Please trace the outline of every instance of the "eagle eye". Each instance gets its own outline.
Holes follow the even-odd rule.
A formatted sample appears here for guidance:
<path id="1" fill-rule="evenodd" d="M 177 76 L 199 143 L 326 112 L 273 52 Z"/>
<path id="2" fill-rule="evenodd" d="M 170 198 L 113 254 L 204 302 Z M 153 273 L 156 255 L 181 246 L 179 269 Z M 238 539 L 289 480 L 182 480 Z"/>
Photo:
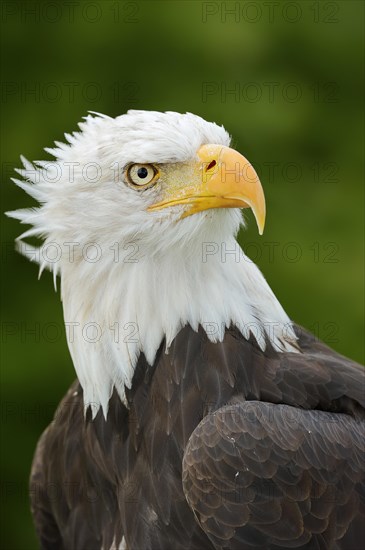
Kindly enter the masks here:
<path id="1" fill-rule="evenodd" d="M 153 165 L 149 164 L 132 164 L 127 167 L 126 173 L 126 179 L 129 184 L 133 187 L 145 188 L 155 183 L 159 176 L 159 172 L 157 168 Z"/>

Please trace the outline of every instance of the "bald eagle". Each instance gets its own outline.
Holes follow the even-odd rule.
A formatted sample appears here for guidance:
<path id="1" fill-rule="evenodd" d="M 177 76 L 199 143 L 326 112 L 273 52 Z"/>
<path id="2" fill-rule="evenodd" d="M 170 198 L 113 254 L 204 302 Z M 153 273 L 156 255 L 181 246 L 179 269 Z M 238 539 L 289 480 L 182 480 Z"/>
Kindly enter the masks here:
<path id="1" fill-rule="evenodd" d="M 251 208 L 262 234 L 265 218 L 265 201 L 261 184 L 251 164 L 230 146 L 230 137 L 224 128 L 190 113 L 130 111 L 115 119 L 92 112 L 80 126 L 80 132 L 65 136 L 67 141 L 47 150 L 56 160 L 31 163 L 24 159 L 16 184 L 40 202 L 40 207 L 13 211 L 9 215 L 32 227 L 19 237 L 18 247 L 31 259 L 61 276 L 61 292 L 68 343 L 77 377 L 39 441 L 31 472 L 32 511 L 42 549 L 105 550 L 123 548 L 130 550 L 356 549 L 362 546 L 364 514 L 364 368 L 332 350 L 290 320 L 257 267 L 244 255 L 235 238 L 243 221 L 241 208 Z M 33 235 L 45 239 L 40 248 L 32 248 L 21 240 Z"/>

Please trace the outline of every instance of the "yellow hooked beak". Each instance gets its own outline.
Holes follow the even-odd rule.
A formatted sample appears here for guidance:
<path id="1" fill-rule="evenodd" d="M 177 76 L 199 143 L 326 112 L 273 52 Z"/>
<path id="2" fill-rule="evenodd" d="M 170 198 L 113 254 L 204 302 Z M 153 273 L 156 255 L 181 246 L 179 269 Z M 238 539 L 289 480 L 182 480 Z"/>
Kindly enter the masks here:
<path id="1" fill-rule="evenodd" d="M 154 211 L 177 205 L 189 205 L 182 215 L 182 219 L 198 212 L 213 208 L 252 208 L 256 220 L 260 235 L 263 233 L 266 213 L 265 199 L 262 187 L 255 170 L 245 157 L 236 151 L 226 146 L 211 144 L 200 146 L 198 151 L 197 174 L 196 181 L 172 190 L 165 199 L 149 207 L 148 211 Z"/>

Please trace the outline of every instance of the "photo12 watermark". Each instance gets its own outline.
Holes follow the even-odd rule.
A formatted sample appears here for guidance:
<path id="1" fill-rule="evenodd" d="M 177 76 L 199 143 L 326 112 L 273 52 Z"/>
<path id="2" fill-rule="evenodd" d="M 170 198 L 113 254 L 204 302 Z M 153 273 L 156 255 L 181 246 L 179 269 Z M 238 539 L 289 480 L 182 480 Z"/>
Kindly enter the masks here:
<path id="1" fill-rule="evenodd" d="M 243 1 L 207 1 L 201 3 L 201 21 L 206 24 L 213 22 L 219 22 L 222 24 L 248 24 L 267 23 L 271 24 L 280 23 L 284 23 L 292 25 L 300 22 L 304 20 L 313 23 L 335 24 L 340 22 L 341 18 L 340 2 L 326 1 L 314 1 L 308 0 L 304 2 L 288 1 Z"/>
<path id="2" fill-rule="evenodd" d="M 339 243 L 333 242 L 326 242 L 322 243 L 318 241 L 305 245 L 295 241 L 289 241 L 281 242 L 277 241 L 251 242 L 245 242 L 242 249 L 238 242 L 228 244 L 224 241 L 220 242 L 210 241 L 202 242 L 201 259 L 202 263 L 214 262 L 219 261 L 223 263 L 231 262 L 238 263 L 255 263 L 262 259 L 269 263 L 280 262 L 284 262 L 292 264 L 304 261 L 304 262 L 336 264 L 341 260 Z"/>
<path id="3" fill-rule="evenodd" d="M 70 25 L 85 24 L 93 25 L 105 21 L 109 23 L 122 24 L 134 24 L 139 23 L 140 19 L 141 2 L 118 0 L 101 0 L 97 1 L 79 0 L 42 1 L 36 0 L 4 0 L 1 4 L 1 22 L 6 23 L 19 22 L 22 24 L 43 23 L 49 25 L 65 22 Z"/>
<path id="4" fill-rule="evenodd" d="M 55 104 L 59 103 L 74 104 L 81 101 L 92 104 L 96 104 L 105 99 L 119 105 L 121 103 L 132 106 L 138 102 L 141 89 L 139 83 L 132 81 L 123 81 L 119 80 L 108 82 L 88 81 L 84 82 L 74 81 L 41 81 L 33 80 L 21 81 L 12 80 L 1 82 L 1 100 L 3 104 L 14 102 L 22 104 L 27 104 L 48 103 Z"/>
<path id="5" fill-rule="evenodd" d="M 201 97 L 202 103 L 218 102 L 223 104 L 230 103 L 245 103 L 254 104 L 259 102 L 263 102 L 271 104 L 278 102 L 283 102 L 291 104 L 296 104 L 300 102 L 327 103 L 338 103 L 340 100 L 340 87 L 338 83 L 334 81 L 315 82 L 308 84 L 297 81 L 288 81 L 284 82 L 276 81 L 250 81 L 246 82 L 238 81 L 204 81 L 201 85 Z"/>

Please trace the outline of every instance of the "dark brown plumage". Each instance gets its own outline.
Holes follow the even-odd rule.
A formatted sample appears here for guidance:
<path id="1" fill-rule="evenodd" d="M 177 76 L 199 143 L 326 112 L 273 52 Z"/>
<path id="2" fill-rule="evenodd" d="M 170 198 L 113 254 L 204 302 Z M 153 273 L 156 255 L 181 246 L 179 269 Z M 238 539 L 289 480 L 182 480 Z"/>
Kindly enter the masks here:
<path id="1" fill-rule="evenodd" d="M 128 550 L 277 549 L 281 548 L 332 549 L 354 549 L 362 547 L 364 512 L 364 372 L 363 367 L 335 353 L 301 328 L 296 327 L 302 354 L 277 353 L 269 346 L 264 354 L 253 340 L 248 342 L 234 329 L 227 331 L 223 343 L 213 344 L 202 330 L 197 333 L 187 326 L 176 337 L 167 356 L 162 343 L 152 368 L 141 355 L 135 372 L 132 389 L 128 391 L 129 411 L 114 393 L 106 422 L 100 410 L 93 422 L 89 413 L 84 419 L 82 390 L 78 382 L 74 383 L 60 405 L 53 422 L 42 436 L 35 455 L 31 479 L 32 509 L 42 549 L 108 550 L 114 541 L 117 547 L 124 535 Z"/>

